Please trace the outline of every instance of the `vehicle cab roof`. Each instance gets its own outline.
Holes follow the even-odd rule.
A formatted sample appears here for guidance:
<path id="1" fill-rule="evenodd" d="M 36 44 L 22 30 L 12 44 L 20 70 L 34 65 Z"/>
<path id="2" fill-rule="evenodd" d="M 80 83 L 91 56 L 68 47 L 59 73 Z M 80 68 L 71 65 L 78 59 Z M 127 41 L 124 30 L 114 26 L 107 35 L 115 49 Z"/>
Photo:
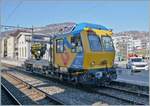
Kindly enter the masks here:
<path id="1" fill-rule="evenodd" d="M 95 24 L 87 23 L 79 23 L 81 24 L 77 24 L 74 28 L 71 33 L 74 35 L 75 34 L 80 32 L 86 28 L 96 29 L 101 30 L 110 30 L 108 29 L 104 26 Z"/>
<path id="2" fill-rule="evenodd" d="M 86 29 L 87 28 L 93 29 L 96 30 L 101 30 L 105 31 L 110 32 L 110 29 L 108 29 L 104 26 L 95 24 L 87 23 L 79 23 L 81 24 L 76 24 L 72 30 L 70 30 L 72 31 L 64 34 L 61 34 L 53 35 L 57 38 L 61 38 L 65 36 L 71 35 L 72 36 L 78 36 L 80 32 Z"/>

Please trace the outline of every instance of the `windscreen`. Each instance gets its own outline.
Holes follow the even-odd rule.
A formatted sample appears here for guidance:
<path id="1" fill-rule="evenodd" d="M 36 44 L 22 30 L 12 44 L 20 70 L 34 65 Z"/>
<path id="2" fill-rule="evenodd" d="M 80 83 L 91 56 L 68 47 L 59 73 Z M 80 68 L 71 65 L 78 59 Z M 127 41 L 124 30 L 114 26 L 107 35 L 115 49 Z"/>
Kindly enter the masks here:
<path id="1" fill-rule="evenodd" d="M 114 46 L 113 45 L 112 38 L 109 36 L 104 36 L 100 39 L 102 40 L 103 50 L 106 51 L 114 51 Z"/>
<path id="2" fill-rule="evenodd" d="M 142 59 L 140 58 L 136 58 L 131 60 L 133 61 L 131 62 L 142 62 Z"/>
<path id="3" fill-rule="evenodd" d="M 101 51 L 102 50 L 100 41 L 100 37 L 93 33 L 91 33 L 88 35 L 89 43 L 90 47 L 92 51 Z"/>

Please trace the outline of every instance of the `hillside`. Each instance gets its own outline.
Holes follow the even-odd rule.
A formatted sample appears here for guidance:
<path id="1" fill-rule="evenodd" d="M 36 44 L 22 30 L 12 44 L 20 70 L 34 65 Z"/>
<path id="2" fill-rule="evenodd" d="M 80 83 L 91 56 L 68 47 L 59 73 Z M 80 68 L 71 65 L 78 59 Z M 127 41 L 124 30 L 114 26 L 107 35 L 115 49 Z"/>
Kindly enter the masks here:
<path id="1" fill-rule="evenodd" d="M 34 33 L 41 33 L 49 35 L 60 34 L 66 33 L 71 31 L 72 29 L 76 24 L 72 22 L 64 22 L 66 23 L 51 24 L 45 25 L 47 26 L 39 27 L 34 27 Z M 149 37 L 149 32 L 139 31 L 123 31 L 125 32 L 114 33 L 115 36 L 131 36 L 135 39 L 141 39 L 143 41 L 148 41 Z M 15 30 L 11 30 L 3 32 L 0 34 L 0 38 L 2 38 L 2 37 L 7 35 L 11 33 L 15 33 L 17 30 L 16 28 Z M 31 30 L 21 29 L 18 30 L 28 31 L 31 32 Z"/>

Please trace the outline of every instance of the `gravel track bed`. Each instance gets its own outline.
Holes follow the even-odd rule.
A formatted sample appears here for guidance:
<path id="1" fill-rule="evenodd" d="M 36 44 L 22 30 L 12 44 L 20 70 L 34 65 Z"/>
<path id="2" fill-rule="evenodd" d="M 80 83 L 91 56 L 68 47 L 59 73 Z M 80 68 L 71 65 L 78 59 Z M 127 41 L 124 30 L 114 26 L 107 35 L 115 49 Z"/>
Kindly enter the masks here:
<path id="1" fill-rule="evenodd" d="M 13 76 L 12 75 L 12 74 L 7 73 L 3 73 L 2 76 L 3 77 L 7 80 L 17 88 L 23 93 L 27 96 L 33 101 L 37 104 L 42 105 L 42 104 L 45 105 L 43 104 L 52 105 L 56 105 L 61 103 L 55 102 L 49 97 L 46 96 L 48 95 L 44 95 L 46 94 L 42 92 L 37 89 L 36 89 L 30 85 L 27 84 L 21 80 Z"/>
<path id="2" fill-rule="evenodd" d="M 114 81 L 108 86 L 110 87 L 114 88 L 112 87 L 116 88 L 120 88 L 120 89 L 129 91 L 134 92 L 138 92 L 139 94 L 143 94 L 147 95 L 145 94 L 149 95 L 149 87 L 147 86 L 142 86 L 138 85 L 130 84 L 123 82 Z"/>
<path id="3" fill-rule="evenodd" d="M 23 80 L 28 83 L 33 85 L 33 86 L 37 87 L 43 91 L 57 98 L 58 98 L 64 102 L 72 105 L 95 105 L 93 104 L 99 105 L 104 103 L 107 104 L 105 103 L 112 105 L 120 105 L 118 104 L 126 105 L 130 105 L 129 103 L 121 100 L 117 100 L 116 98 L 109 97 L 105 95 L 103 95 L 92 93 L 85 92 L 78 89 L 71 88 L 57 83 L 55 83 L 49 80 L 49 81 L 42 78 L 36 77 L 32 75 L 32 77 L 28 75 L 23 74 L 15 71 L 16 72 L 9 72 L 12 74 Z"/>
<path id="4" fill-rule="evenodd" d="M 7 88 L 14 96 L 22 105 L 36 105 L 36 103 L 32 101 L 32 100 L 19 90 L 12 84 L 2 77 L 1 78 L 1 83 L 2 83 L 6 86 L 4 87 L 8 87 Z M 4 99 L 5 98 L 2 98 L 2 102 Z M 11 105 L 13 105 L 12 103 Z"/>
<path id="5" fill-rule="evenodd" d="M 102 93 L 100 92 L 107 94 L 117 97 L 122 98 L 126 100 L 133 101 L 139 104 L 143 104 L 148 105 L 149 103 L 149 98 L 147 96 L 143 96 L 137 95 L 130 93 L 122 91 L 115 89 L 108 88 L 104 87 L 103 89 L 98 89 L 98 92 Z"/>

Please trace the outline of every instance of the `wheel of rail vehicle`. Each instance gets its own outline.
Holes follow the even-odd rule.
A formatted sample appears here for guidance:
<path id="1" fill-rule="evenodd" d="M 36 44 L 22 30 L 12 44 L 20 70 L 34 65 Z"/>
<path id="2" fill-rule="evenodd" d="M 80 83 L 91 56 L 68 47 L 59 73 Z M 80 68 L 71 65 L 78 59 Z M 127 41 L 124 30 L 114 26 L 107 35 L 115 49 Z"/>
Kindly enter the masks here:
<path id="1" fill-rule="evenodd" d="M 63 75 L 61 73 L 59 76 L 59 80 L 63 81 Z"/>

